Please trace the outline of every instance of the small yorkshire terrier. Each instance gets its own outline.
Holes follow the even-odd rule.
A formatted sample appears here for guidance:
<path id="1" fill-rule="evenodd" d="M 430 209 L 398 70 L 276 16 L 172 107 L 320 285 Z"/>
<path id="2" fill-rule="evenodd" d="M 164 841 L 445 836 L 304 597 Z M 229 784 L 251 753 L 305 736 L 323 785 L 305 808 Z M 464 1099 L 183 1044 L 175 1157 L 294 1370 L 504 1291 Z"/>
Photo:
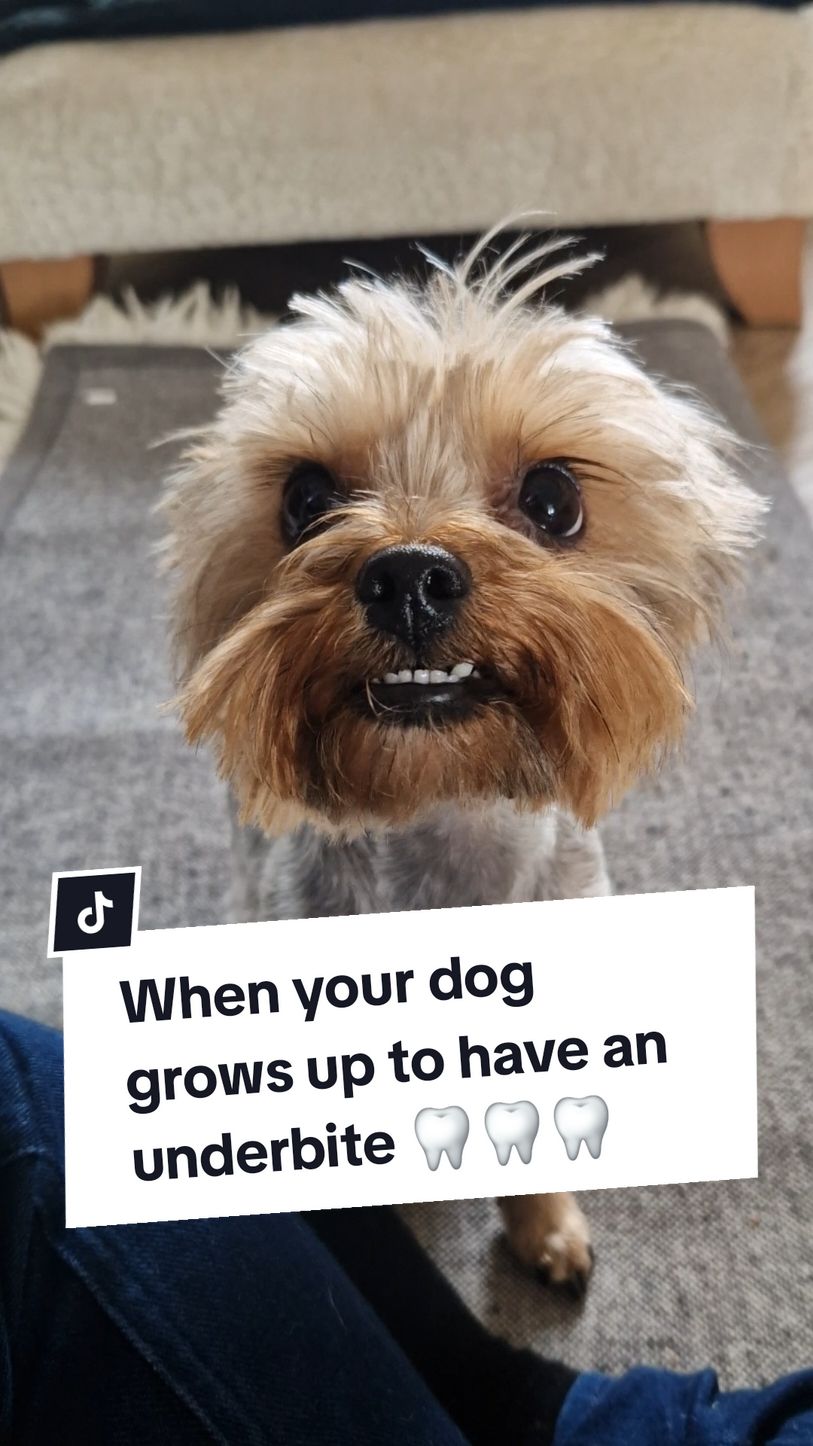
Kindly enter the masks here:
<path id="1" fill-rule="evenodd" d="M 701 407 L 647 375 L 603 322 L 569 314 L 542 298 L 545 287 L 595 259 L 554 256 L 565 243 L 518 238 L 488 264 L 494 231 L 456 266 L 435 261 L 426 283 L 354 275 L 329 295 L 294 296 L 290 319 L 248 345 L 226 375 L 222 411 L 188 449 L 167 496 L 169 562 L 176 573 L 175 632 L 181 671 L 180 711 L 190 743 L 212 740 L 235 802 L 236 917 L 253 920 L 590 896 L 610 891 L 596 821 L 680 738 L 690 705 L 683 668 L 691 648 L 714 631 L 723 591 L 755 537 L 762 505 L 734 473 L 729 435 Z M 501 1200 L 509 1240 L 519 1258 L 556 1283 L 584 1289 L 593 1258 L 587 1221 L 572 1196 L 559 1193 Z"/>

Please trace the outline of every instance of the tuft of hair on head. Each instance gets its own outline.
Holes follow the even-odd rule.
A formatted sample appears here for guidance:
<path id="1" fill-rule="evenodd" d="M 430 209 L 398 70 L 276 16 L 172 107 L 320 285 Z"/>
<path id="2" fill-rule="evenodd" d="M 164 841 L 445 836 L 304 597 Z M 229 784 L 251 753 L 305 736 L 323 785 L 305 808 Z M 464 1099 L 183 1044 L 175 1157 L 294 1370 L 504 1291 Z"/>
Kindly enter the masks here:
<path id="1" fill-rule="evenodd" d="M 579 237 L 557 233 L 540 238 L 537 230 L 520 230 L 505 247 L 495 245 L 499 238 L 514 230 L 519 222 L 541 219 L 537 213 L 520 213 L 503 219 L 482 235 L 454 266 L 448 267 L 424 247 L 419 248 L 429 261 L 439 267 L 460 290 L 476 295 L 488 308 L 500 307 L 507 312 L 522 308 L 544 297 L 549 287 L 558 282 L 573 279 L 602 259 L 603 253 L 596 251 L 579 253 L 574 250 L 581 244 Z"/>

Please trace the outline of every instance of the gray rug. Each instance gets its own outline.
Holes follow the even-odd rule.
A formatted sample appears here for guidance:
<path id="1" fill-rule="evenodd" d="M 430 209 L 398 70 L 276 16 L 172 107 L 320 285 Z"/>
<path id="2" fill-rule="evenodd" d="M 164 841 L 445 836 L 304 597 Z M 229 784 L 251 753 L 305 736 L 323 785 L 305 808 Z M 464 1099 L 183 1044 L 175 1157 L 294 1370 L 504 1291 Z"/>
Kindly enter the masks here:
<path id="1" fill-rule="evenodd" d="M 813 1148 L 810 1134 L 813 882 L 813 535 L 771 453 L 761 449 L 754 461 L 756 485 L 774 497 L 768 540 L 756 560 L 727 663 L 708 656 L 700 667 L 701 702 L 685 758 L 626 803 L 604 828 L 610 863 L 619 892 L 756 882 L 758 919 L 761 1173 L 757 1182 L 598 1192 L 584 1199 L 595 1231 L 599 1265 L 583 1307 L 553 1297 L 514 1267 L 501 1245 L 495 1210 L 489 1202 L 410 1208 L 408 1219 L 473 1307 L 500 1332 L 581 1366 L 615 1371 L 641 1360 L 687 1371 L 714 1362 L 727 1386 L 753 1384 L 813 1361 Z M 0 723 L 4 825 L 0 850 L 0 1005 L 56 1024 L 60 1016 L 59 965 L 44 960 L 51 870 L 133 863 L 143 864 L 142 926 L 152 927 L 221 921 L 228 865 L 223 802 L 206 757 L 189 754 L 158 705 L 169 694 L 160 598 L 148 549 L 156 527 L 149 512 L 173 449 L 149 450 L 154 438 L 205 419 L 212 407 L 218 367 L 206 354 L 189 350 L 65 348 L 50 355 L 32 423 L 0 485 L 3 708 Z M 652 368 L 700 388 L 750 438 L 755 424 L 729 363 L 711 336 L 694 324 L 656 322 L 629 329 Z"/>

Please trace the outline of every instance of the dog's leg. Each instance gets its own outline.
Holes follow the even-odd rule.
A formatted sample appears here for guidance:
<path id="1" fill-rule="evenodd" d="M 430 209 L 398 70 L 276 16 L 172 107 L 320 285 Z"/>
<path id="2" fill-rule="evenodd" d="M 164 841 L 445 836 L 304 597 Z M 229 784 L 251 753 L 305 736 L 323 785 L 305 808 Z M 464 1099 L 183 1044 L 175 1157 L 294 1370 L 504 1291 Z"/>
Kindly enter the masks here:
<path id="1" fill-rule="evenodd" d="M 228 900 L 228 915 L 230 922 L 253 922 L 304 916 L 305 906 L 298 883 L 297 859 L 290 835 L 269 839 L 260 829 L 240 823 L 237 803 L 230 791 L 228 800 L 231 825 L 231 879 Z"/>
<path id="2" fill-rule="evenodd" d="M 550 1193 L 500 1198 L 498 1202 L 511 1248 L 521 1263 L 533 1270 L 545 1281 L 558 1286 L 565 1286 L 580 1297 L 584 1293 L 594 1263 L 588 1221 L 571 1193 Z"/>
<path id="3" fill-rule="evenodd" d="M 584 1293 L 593 1263 L 593 1252 L 588 1221 L 571 1193 L 550 1193 L 501 1198 L 499 1202 L 510 1246 L 519 1260 L 552 1284 L 565 1286 L 580 1296 Z M 557 818 L 557 834 L 553 854 L 544 864 L 537 894 L 542 899 L 604 896 L 611 892 L 601 841 L 596 831 L 586 832 L 563 814 Z"/>
<path id="4" fill-rule="evenodd" d="M 557 831 L 552 857 L 545 862 L 536 897 L 544 900 L 594 897 L 610 895 L 612 889 L 607 870 L 602 842 L 596 830 L 585 831 L 567 815 L 562 814 L 557 816 Z"/>

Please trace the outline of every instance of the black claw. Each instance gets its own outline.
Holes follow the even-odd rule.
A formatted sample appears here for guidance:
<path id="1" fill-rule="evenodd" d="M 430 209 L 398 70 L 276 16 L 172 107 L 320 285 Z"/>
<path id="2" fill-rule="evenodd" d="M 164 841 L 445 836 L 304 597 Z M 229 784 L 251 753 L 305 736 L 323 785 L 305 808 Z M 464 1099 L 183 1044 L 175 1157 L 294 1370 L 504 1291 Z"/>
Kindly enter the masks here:
<path id="1" fill-rule="evenodd" d="M 564 1280 L 558 1281 L 552 1280 L 549 1269 L 545 1267 L 537 1267 L 535 1273 L 540 1283 L 556 1291 L 561 1294 L 577 1301 L 581 1300 L 586 1296 L 589 1278 L 589 1273 L 576 1272 Z"/>
<path id="2" fill-rule="evenodd" d="M 593 1270 L 581 1271 L 575 1271 L 563 1281 L 552 1281 L 549 1267 L 545 1265 L 540 1265 L 535 1268 L 536 1278 L 544 1285 L 577 1302 L 582 1301 L 586 1297 L 590 1276 Z M 588 1247 L 592 1266 L 595 1260 L 595 1255 L 592 1247 Z"/>
<path id="3" fill-rule="evenodd" d="M 564 1282 L 562 1284 L 563 1292 L 576 1302 L 581 1301 L 586 1296 L 588 1283 L 588 1275 L 581 1272 L 576 1272 Z"/>

